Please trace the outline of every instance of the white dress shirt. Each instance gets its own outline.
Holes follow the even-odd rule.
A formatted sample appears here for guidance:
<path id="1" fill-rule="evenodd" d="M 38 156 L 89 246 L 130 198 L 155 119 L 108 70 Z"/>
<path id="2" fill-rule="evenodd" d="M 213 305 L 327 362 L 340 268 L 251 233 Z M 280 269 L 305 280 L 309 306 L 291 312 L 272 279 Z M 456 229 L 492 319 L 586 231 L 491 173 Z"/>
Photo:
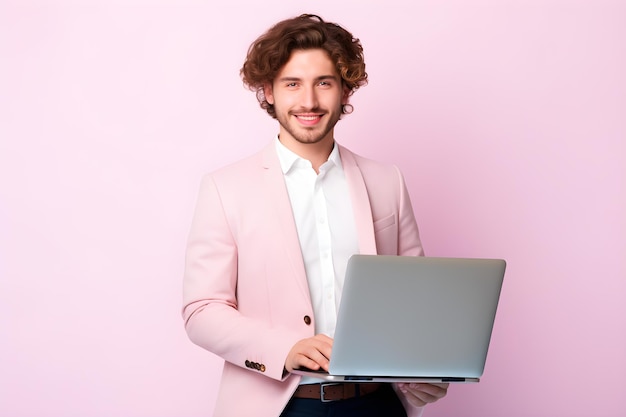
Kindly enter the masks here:
<path id="1" fill-rule="evenodd" d="M 315 334 L 322 333 L 334 338 L 337 313 L 342 291 L 347 262 L 350 256 L 358 252 L 358 241 L 351 200 L 338 149 L 334 147 L 327 161 L 320 166 L 318 175 L 309 161 L 302 158 L 285 147 L 277 138 L 276 145 L 278 155 L 290 199 L 301 248 L 314 314 Z M 319 382 L 319 380 L 304 378 L 301 383 Z"/>

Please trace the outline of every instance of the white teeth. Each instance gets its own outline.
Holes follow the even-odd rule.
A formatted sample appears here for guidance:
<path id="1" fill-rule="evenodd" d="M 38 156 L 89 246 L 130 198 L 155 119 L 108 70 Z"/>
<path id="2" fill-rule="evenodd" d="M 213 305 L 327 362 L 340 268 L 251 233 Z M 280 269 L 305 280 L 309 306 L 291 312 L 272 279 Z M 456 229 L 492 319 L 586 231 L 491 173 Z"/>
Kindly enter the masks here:
<path id="1" fill-rule="evenodd" d="M 303 120 L 310 121 L 314 120 L 318 118 L 318 116 L 298 116 L 299 118 Z"/>

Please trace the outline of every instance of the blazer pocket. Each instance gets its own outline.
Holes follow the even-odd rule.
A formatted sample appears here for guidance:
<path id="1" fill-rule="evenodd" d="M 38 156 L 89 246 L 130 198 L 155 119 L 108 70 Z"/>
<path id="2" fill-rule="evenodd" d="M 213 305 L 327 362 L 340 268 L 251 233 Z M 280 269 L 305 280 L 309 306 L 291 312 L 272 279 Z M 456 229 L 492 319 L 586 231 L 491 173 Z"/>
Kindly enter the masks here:
<path id="1" fill-rule="evenodd" d="M 373 222 L 374 232 L 376 233 L 396 224 L 396 217 L 395 213 L 383 218 L 375 221 Z"/>

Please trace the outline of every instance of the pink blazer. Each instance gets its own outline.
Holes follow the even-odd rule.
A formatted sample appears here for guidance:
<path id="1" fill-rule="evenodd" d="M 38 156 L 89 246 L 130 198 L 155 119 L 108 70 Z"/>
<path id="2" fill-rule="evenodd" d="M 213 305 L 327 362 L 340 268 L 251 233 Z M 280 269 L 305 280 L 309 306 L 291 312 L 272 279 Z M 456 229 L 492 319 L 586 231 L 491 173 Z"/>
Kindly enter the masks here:
<path id="1" fill-rule="evenodd" d="M 287 191 L 273 141 L 269 146 L 257 154 L 205 176 L 202 181 L 188 242 L 183 288 L 183 317 L 187 333 L 193 342 L 223 358 L 225 362 L 214 417 L 278 417 L 299 383 L 299 376 L 284 373 L 284 361 L 290 349 L 297 341 L 314 335 L 314 319 L 300 246 Z M 408 193 L 401 172 L 394 166 L 382 164 L 359 156 L 340 146 L 340 153 L 352 200 L 357 228 L 360 254 L 423 255 L 417 227 Z M 421 410 L 405 405 L 410 416 L 419 414 Z"/>

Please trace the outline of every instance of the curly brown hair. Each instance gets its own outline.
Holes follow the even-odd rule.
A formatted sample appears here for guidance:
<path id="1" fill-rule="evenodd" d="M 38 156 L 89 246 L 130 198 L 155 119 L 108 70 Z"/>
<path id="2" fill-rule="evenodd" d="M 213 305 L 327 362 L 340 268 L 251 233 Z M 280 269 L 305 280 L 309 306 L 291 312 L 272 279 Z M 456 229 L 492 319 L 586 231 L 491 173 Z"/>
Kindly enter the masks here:
<path id="1" fill-rule="evenodd" d="M 251 44 L 248 50 L 247 56 L 240 73 L 245 86 L 255 92 L 261 107 L 267 111 L 270 116 L 276 118 L 275 107 L 266 101 L 263 87 L 267 84 L 271 84 L 278 73 L 289 60 L 293 50 L 322 49 L 326 51 L 333 62 L 345 85 L 350 91 L 350 96 L 360 87 L 366 85 L 368 76 L 366 72 L 362 46 L 359 39 L 354 38 L 352 34 L 337 24 L 324 21 L 321 17 L 311 14 L 304 14 L 297 17 L 281 21 L 272 27 Z"/>

